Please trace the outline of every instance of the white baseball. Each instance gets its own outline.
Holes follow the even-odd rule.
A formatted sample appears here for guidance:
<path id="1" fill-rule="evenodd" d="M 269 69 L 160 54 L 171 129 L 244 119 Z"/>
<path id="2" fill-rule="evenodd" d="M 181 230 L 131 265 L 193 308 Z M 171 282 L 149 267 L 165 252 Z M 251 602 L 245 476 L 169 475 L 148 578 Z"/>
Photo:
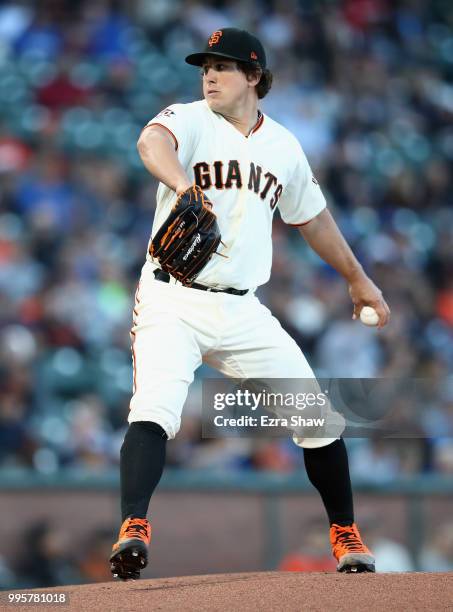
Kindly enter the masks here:
<path id="1" fill-rule="evenodd" d="M 368 306 L 364 306 L 361 310 L 360 315 L 360 319 L 363 324 L 369 326 L 376 326 L 379 321 L 379 317 L 375 309 Z"/>

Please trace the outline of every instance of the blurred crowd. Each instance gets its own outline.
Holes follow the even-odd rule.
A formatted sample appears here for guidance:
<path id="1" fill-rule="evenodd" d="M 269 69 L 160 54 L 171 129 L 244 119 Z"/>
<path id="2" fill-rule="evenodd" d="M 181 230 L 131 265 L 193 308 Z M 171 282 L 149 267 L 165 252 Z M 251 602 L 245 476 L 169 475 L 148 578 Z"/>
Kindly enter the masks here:
<path id="1" fill-rule="evenodd" d="M 201 96 L 199 73 L 182 60 L 216 29 L 233 25 L 254 31 L 264 42 L 275 78 L 273 88 L 262 104 L 263 111 L 289 128 L 300 140 L 340 227 L 369 274 L 382 289 L 392 311 L 391 324 L 379 333 L 351 320 L 352 309 L 345 282 L 306 247 L 298 232 L 275 218 L 273 279 L 258 294 L 295 338 L 320 376 L 423 378 L 442 383 L 443 392 L 427 403 L 416 437 L 403 440 L 349 439 L 352 474 L 386 482 L 399 475 L 427 472 L 453 473 L 453 386 L 445 383 L 453 367 L 453 6 L 441 0 L 359 0 L 329 1 L 263 0 L 216 2 L 189 0 L 79 0 L 44 0 L 37 2 L 0 2 L 0 467 L 24 466 L 49 474 L 65 466 L 100 470 L 117 465 L 125 429 L 132 381 L 129 335 L 133 295 L 144 259 L 152 220 L 156 181 L 142 168 L 135 144 L 143 125 L 169 103 L 190 101 Z M 182 431 L 169 446 L 169 464 L 175 467 L 275 470 L 285 472 L 301 468 L 301 452 L 287 440 L 200 439 L 200 379 L 214 375 L 202 366 L 189 396 Z M 412 408 L 401 403 L 402 418 Z"/>

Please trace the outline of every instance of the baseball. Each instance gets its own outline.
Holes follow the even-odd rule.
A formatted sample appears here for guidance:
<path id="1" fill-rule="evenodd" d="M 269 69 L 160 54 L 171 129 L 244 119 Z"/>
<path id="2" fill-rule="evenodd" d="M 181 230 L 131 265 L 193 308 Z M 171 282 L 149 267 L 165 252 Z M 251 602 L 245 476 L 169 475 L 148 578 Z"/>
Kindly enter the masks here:
<path id="1" fill-rule="evenodd" d="M 360 319 L 363 324 L 369 326 L 376 326 L 379 321 L 379 317 L 375 309 L 368 306 L 362 308 L 360 315 Z"/>

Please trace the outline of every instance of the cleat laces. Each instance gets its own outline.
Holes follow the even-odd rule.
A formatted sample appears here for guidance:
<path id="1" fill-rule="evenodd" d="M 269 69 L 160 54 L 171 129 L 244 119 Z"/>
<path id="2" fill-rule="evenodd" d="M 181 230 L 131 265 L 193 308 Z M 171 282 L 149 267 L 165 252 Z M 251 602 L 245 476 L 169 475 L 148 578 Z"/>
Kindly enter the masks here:
<path id="1" fill-rule="evenodd" d="M 124 532 L 123 537 L 128 538 L 133 538 L 146 539 L 149 537 L 148 528 L 148 524 L 146 519 L 131 519 L 128 524 Z"/>
<path id="2" fill-rule="evenodd" d="M 341 527 L 339 528 L 343 530 L 337 533 L 337 540 L 346 548 L 352 552 L 362 552 L 364 547 L 359 537 L 355 534 L 353 530 L 347 527 L 342 529 Z"/>

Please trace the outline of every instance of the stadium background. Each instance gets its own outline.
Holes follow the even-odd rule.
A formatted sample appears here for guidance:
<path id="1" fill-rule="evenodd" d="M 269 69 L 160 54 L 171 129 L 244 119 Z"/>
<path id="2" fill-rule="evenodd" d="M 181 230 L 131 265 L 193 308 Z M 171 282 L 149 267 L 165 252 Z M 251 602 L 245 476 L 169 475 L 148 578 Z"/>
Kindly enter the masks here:
<path id="1" fill-rule="evenodd" d="M 276 82 L 261 108 L 296 134 L 304 148 L 339 225 L 392 308 L 392 325 L 378 334 L 350 320 L 351 306 L 343 281 L 306 248 L 297 232 L 275 221 L 273 276 L 259 294 L 300 344 L 321 377 L 425 377 L 439 382 L 451 374 L 453 362 L 453 210 L 452 206 L 453 114 L 453 8 L 445 1 L 401 0 L 198 2 L 194 0 L 0 2 L 0 492 L 4 514 L 0 531 L 0 585 L 29 587 L 109 579 L 103 563 L 118 525 L 117 473 L 119 449 L 125 429 L 131 382 L 129 334 L 132 301 L 152 223 L 155 181 L 142 169 L 135 144 L 143 124 L 168 104 L 200 97 L 200 75 L 182 59 L 215 29 L 232 25 L 248 28 L 262 38 Z M 167 480 L 155 501 L 156 546 L 149 576 L 268 568 L 301 546 L 314 563 L 327 552 L 319 499 L 304 481 L 302 454 L 289 441 L 200 440 L 200 379 L 213 373 L 201 368 L 187 402 L 182 431 L 168 446 Z M 451 484 L 453 469 L 453 393 L 447 393 L 428 410 L 416 439 L 348 439 L 352 477 L 357 486 L 356 507 L 364 531 L 383 550 L 381 568 L 435 570 L 453 570 L 453 524 L 451 520 Z M 85 553 L 89 546 L 100 552 L 92 563 Z"/>

